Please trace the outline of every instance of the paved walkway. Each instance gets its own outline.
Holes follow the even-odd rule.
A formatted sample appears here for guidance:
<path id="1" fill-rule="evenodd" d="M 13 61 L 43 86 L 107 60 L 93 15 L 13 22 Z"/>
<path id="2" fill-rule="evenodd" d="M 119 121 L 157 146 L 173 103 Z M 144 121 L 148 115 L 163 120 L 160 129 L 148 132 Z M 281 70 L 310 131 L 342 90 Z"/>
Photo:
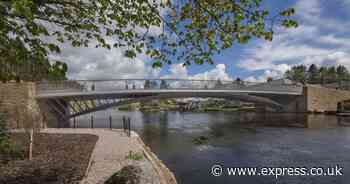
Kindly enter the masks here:
<path id="1" fill-rule="evenodd" d="M 99 140 L 97 142 L 91 158 L 91 165 L 88 172 L 87 177 L 80 184 L 102 184 L 112 175 L 119 170 L 125 166 L 130 164 L 134 165 L 138 165 L 142 168 L 141 184 L 158 184 L 162 183 L 157 170 L 152 163 L 147 157 L 142 159 L 141 161 L 136 161 L 130 160 L 126 158 L 130 151 L 133 151 L 133 153 L 142 153 L 145 149 L 139 139 L 137 134 L 133 132 L 130 138 L 125 133 L 120 130 L 96 129 L 44 129 L 40 132 L 47 133 L 60 133 L 89 134 L 93 134 L 99 136 Z"/>

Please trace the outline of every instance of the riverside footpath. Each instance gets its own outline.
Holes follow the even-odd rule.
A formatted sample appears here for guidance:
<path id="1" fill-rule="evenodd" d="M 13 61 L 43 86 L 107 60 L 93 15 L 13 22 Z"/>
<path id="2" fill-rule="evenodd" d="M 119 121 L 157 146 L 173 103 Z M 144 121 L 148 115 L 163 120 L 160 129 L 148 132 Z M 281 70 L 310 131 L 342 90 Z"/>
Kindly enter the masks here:
<path id="1" fill-rule="evenodd" d="M 102 184 L 115 173 L 128 165 L 135 165 L 141 168 L 140 184 L 177 184 L 176 180 L 173 174 L 150 150 L 143 142 L 136 132 L 132 132 L 130 137 L 121 130 L 117 129 L 109 130 L 111 129 L 54 129 L 51 128 L 47 129 L 42 129 L 40 133 L 67 134 L 90 134 L 98 136 L 98 140 L 94 149 L 84 178 L 79 184 Z M 143 153 L 143 159 L 139 160 L 133 160 L 127 157 L 131 153 Z"/>

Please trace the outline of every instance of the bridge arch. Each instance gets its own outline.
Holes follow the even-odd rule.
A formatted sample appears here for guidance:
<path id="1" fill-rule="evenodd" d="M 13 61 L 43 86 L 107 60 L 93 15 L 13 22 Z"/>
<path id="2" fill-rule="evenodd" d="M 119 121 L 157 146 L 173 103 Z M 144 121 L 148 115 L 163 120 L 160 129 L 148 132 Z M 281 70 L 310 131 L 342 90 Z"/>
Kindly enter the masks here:
<path id="1" fill-rule="evenodd" d="M 169 79 L 113 79 L 109 80 L 76 80 L 68 81 L 40 82 L 36 84 L 37 88 L 36 98 L 41 101 L 45 109 L 49 108 L 54 114 L 58 118 L 66 120 L 75 117 L 93 112 L 107 109 L 113 107 L 136 102 L 148 101 L 158 99 L 187 98 L 220 98 L 255 103 L 270 107 L 274 109 L 284 109 L 286 103 L 278 98 L 297 98 L 303 95 L 303 90 L 302 86 L 283 79 L 273 81 L 266 83 L 253 83 L 245 81 L 229 81 L 207 80 Z"/>
<path id="2" fill-rule="evenodd" d="M 223 93 L 219 94 L 215 93 L 199 93 L 193 92 L 195 93 L 190 93 L 168 94 L 162 94 L 146 96 L 130 98 L 121 99 L 117 101 L 113 100 L 106 103 L 101 104 L 91 107 L 87 106 L 84 110 L 78 111 L 68 115 L 68 118 L 71 118 L 98 111 L 105 110 L 114 107 L 133 103 L 140 102 L 146 102 L 154 100 L 168 99 L 189 98 L 218 98 L 231 100 L 235 100 L 265 105 L 272 108 L 277 109 L 282 109 L 283 105 L 266 97 L 262 97 L 253 95 L 245 94 L 237 94 Z"/>

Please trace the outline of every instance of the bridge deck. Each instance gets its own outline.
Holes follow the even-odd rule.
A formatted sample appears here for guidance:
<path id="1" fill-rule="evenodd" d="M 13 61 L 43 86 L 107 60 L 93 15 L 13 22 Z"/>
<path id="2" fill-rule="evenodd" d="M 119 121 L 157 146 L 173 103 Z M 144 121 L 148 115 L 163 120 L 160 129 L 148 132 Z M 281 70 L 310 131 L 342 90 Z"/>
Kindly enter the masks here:
<path id="1" fill-rule="evenodd" d="M 276 97 L 291 98 L 297 97 L 303 94 L 303 85 L 292 83 L 290 81 L 280 80 L 272 81 L 265 83 L 253 83 L 242 81 L 197 80 L 165 79 L 117 79 L 115 80 L 89 81 L 55 81 L 38 83 L 37 88 L 37 98 L 48 104 L 51 109 L 62 117 L 69 118 L 108 108 L 142 101 L 145 102 L 155 100 L 174 98 L 222 98 L 230 100 L 242 101 L 266 105 L 275 108 L 282 108 L 283 105 L 276 101 L 272 100 Z"/>
<path id="2" fill-rule="evenodd" d="M 157 90 L 153 89 L 149 89 L 151 90 L 145 89 L 147 90 L 127 90 L 105 91 L 87 91 L 89 92 L 81 91 L 59 91 L 61 90 L 46 91 L 45 93 L 41 93 L 37 94 L 37 98 L 41 99 L 54 98 L 74 97 L 93 96 L 99 96 L 122 95 L 127 95 L 125 96 L 131 95 L 154 94 L 178 94 L 193 93 L 197 94 L 201 93 L 222 94 L 220 93 L 231 94 L 260 94 L 283 95 L 288 95 L 295 96 L 302 95 L 302 91 L 291 91 L 293 92 L 285 91 L 268 91 L 246 90 L 209 90 L 211 89 L 203 90 L 199 90 L 179 89 L 181 90 L 173 89 L 159 89 Z"/>

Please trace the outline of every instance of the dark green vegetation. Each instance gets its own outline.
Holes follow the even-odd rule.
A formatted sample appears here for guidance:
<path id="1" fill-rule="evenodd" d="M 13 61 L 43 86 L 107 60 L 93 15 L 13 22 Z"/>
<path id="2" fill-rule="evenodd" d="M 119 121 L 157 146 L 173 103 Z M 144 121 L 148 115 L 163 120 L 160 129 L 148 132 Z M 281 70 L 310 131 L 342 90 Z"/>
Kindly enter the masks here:
<path id="1" fill-rule="evenodd" d="M 142 160 L 144 157 L 143 153 L 141 152 L 135 152 L 129 151 L 129 153 L 126 157 L 126 159 L 128 159 L 138 161 Z"/>
<path id="2" fill-rule="evenodd" d="M 27 184 L 50 183 L 77 183 L 82 179 L 88 166 L 89 160 L 98 137 L 93 135 L 79 134 L 35 134 L 34 138 L 33 153 L 33 160 L 25 160 L 21 159 L 11 160 L 6 163 L 0 163 L 0 183 L 13 184 L 21 184 L 25 183 Z M 18 143 L 25 152 L 23 153 L 28 153 L 28 135 L 21 133 L 13 134 L 11 136 L 12 141 Z M 24 158 L 28 158 L 26 155 Z"/>
<path id="3" fill-rule="evenodd" d="M 333 66 L 325 67 L 327 66 L 318 67 L 317 65 L 313 64 L 311 64 L 308 69 L 305 65 L 300 65 L 292 67 L 292 69 L 286 72 L 285 75 L 288 79 L 299 82 L 304 83 L 319 84 L 333 82 L 338 82 L 342 80 L 350 80 L 350 74 L 346 67 L 342 65 L 337 66 Z"/>
<path id="4" fill-rule="evenodd" d="M 188 65 L 194 62 L 198 64 L 213 63 L 212 56 L 230 47 L 235 43 L 244 44 L 254 37 L 269 40 L 273 39 L 274 24 L 282 25 L 287 28 L 296 27 L 297 23 L 291 19 L 295 12 L 293 8 L 277 12 L 269 12 L 266 7 L 262 6 L 261 0 L 246 0 L 234 1 L 228 0 L 214 1 L 210 0 L 166 1 L 157 2 L 146 0 L 118 0 L 114 1 L 108 0 L 97 0 L 75 1 L 66 0 L 56 1 L 22 0 L 0 1 L 0 54 L 5 62 L 16 63 L 28 63 L 38 65 L 48 65 L 47 56 L 51 53 L 59 53 L 61 44 L 65 42 L 75 47 L 90 46 L 101 47 L 109 49 L 113 47 L 125 49 L 125 57 L 134 58 L 139 53 L 145 53 L 154 59 L 153 67 L 160 67 L 165 63 L 170 63 L 174 61 L 181 61 Z M 107 39 L 114 40 L 107 43 Z"/>
<path id="5" fill-rule="evenodd" d="M 140 182 L 140 174 L 142 171 L 140 167 L 131 165 L 130 165 L 123 167 L 121 170 L 117 172 L 108 179 L 105 183 L 106 184 L 139 184 Z"/>

